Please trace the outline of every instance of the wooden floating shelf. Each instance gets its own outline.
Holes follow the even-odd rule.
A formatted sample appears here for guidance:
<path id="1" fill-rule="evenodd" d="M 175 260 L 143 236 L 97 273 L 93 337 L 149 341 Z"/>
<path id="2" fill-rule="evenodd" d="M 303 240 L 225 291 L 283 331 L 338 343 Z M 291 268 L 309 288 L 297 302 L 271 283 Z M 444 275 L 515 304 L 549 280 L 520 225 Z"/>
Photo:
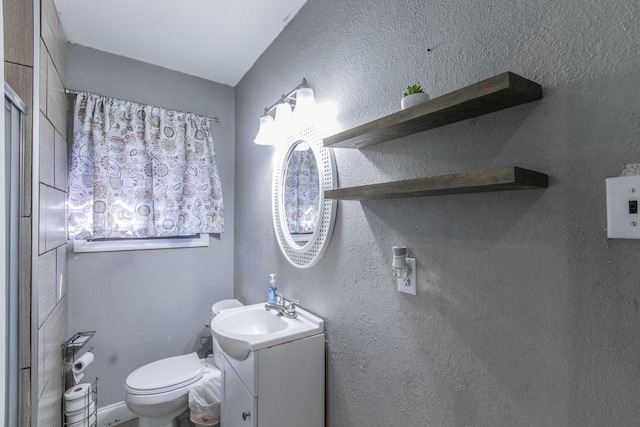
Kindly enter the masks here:
<path id="1" fill-rule="evenodd" d="M 498 169 L 474 171 L 463 173 L 406 180 L 377 184 L 335 189 L 325 191 L 325 198 L 341 200 L 365 200 L 445 195 L 512 190 L 521 190 L 543 188 L 548 187 L 548 176 L 542 173 L 517 167 L 508 167 Z"/>
<path id="2" fill-rule="evenodd" d="M 359 149 L 405 136 L 512 107 L 542 98 L 542 89 L 539 84 L 510 72 L 506 72 L 407 109 L 389 115 L 368 123 L 331 136 L 324 139 L 324 146 L 334 148 L 354 148 Z"/>

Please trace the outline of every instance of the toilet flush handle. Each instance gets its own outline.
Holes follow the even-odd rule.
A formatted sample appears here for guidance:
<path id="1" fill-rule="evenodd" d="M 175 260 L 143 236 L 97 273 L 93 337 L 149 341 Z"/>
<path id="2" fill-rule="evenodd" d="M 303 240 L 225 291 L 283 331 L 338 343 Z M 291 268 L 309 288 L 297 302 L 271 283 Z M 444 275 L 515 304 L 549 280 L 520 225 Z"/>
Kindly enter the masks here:
<path id="1" fill-rule="evenodd" d="M 250 416 L 250 412 L 244 412 L 243 411 L 242 416 L 243 421 L 246 421 Z"/>

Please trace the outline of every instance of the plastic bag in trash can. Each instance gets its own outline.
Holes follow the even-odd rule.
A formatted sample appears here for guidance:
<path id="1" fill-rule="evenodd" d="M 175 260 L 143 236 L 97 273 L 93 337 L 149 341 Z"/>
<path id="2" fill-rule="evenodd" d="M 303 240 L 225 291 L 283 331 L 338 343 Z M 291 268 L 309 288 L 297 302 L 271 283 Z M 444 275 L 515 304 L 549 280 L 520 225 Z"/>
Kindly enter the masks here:
<path id="1" fill-rule="evenodd" d="M 189 392 L 189 404 L 191 421 L 198 424 L 211 425 L 217 424 L 220 420 L 220 403 L 222 399 L 221 377 L 215 377 L 210 380 L 202 383 L 191 388 Z"/>

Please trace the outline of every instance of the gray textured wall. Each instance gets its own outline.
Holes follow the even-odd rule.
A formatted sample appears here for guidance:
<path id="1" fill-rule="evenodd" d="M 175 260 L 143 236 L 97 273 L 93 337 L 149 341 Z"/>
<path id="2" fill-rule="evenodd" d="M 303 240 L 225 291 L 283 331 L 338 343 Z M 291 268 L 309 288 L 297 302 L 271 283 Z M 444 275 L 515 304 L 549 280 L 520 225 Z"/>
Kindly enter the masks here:
<path id="1" fill-rule="evenodd" d="M 214 141 L 223 188 L 226 232 L 217 237 L 210 237 L 210 248 L 201 248 L 82 254 L 70 254 L 68 296 L 69 333 L 84 330 L 98 330 L 91 344 L 95 347 L 96 361 L 87 374 L 100 376 L 100 407 L 123 399 L 125 377 L 134 369 L 151 361 L 200 349 L 200 336 L 210 334 L 204 326 L 208 319 L 211 302 L 232 296 L 234 227 L 234 88 L 74 44 L 69 49 L 68 87 L 139 102 L 219 117 L 223 123 L 214 126 Z"/>
<path id="2" fill-rule="evenodd" d="M 640 117 L 640 12 L 635 0 L 436 1 L 400 0 L 315 0 L 308 3 L 236 87 L 236 198 L 235 295 L 246 303 L 264 301 L 269 272 L 279 273 L 280 289 L 326 319 L 328 335 L 328 425 L 333 427 L 366 426 L 592 426 L 640 424 L 640 285 L 640 242 L 606 239 L 605 178 L 618 175 L 626 163 L 639 161 Z M 347 129 L 398 110 L 402 88 L 418 80 L 435 97 L 509 69 L 544 85 L 544 100 L 362 150 L 335 150 L 340 185 L 346 186 L 495 167 L 518 165 L 548 173 L 552 181 L 546 190 L 364 202 L 340 202 L 334 236 L 325 257 L 309 271 L 290 267 L 279 252 L 272 228 L 270 211 L 271 149 L 252 144 L 262 109 L 307 76 L 319 103 L 333 102 L 339 107 L 339 129 Z M 391 245 L 408 245 L 418 259 L 418 297 L 396 293 L 390 279 Z"/>

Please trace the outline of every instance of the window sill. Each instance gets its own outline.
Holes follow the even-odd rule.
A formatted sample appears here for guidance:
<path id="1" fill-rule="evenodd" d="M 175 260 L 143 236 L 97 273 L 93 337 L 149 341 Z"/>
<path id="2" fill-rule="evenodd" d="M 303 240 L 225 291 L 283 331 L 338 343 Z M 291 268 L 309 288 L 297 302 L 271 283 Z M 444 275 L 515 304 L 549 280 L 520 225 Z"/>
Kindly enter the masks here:
<path id="1" fill-rule="evenodd" d="M 189 238 L 174 238 L 160 239 L 138 240 L 125 240 L 97 241 L 77 240 L 73 241 L 74 253 L 106 252 L 117 251 L 145 250 L 162 249 L 201 247 L 209 247 L 209 234 L 200 234 L 199 237 Z"/>

